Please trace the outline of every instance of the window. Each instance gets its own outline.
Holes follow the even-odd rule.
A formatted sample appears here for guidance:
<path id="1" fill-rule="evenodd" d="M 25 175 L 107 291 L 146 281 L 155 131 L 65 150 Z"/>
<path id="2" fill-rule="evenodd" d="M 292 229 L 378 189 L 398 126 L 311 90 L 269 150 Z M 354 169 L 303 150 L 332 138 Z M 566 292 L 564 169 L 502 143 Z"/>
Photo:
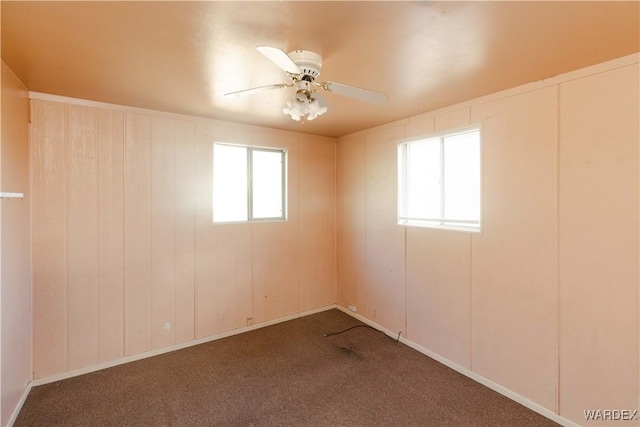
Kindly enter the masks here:
<path id="1" fill-rule="evenodd" d="M 481 225 L 481 144 L 479 126 L 474 128 L 423 138 L 404 141 L 398 144 L 398 224 L 408 225 L 479 232 Z"/>
<path id="2" fill-rule="evenodd" d="M 220 143 L 214 143 L 213 210 L 213 222 L 238 222 L 260 220 L 286 220 L 286 150 L 233 145 Z"/>

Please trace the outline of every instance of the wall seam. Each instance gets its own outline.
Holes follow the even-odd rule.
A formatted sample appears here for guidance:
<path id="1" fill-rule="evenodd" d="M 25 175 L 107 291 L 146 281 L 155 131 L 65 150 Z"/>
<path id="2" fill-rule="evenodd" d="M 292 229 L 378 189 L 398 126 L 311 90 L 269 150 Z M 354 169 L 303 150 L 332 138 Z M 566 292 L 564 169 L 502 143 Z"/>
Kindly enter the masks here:
<path id="1" fill-rule="evenodd" d="M 560 259 L 561 253 L 560 224 L 560 206 L 561 202 L 560 195 L 560 182 L 561 176 L 560 172 L 561 140 L 561 120 L 560 116 L 561 86 L 559 82 L 556 86 L 556 151 L 557 155 L 556 160 L 556 255 L 557 259 L 556 270 L 556 334 L 556 388 L 555 411 L 559 416 L 561 400 L 560 398 L 561 386 L 561 354 L 560 350 L 561 344 L 560 336 L 561 330 L 561 266 Z"/>
<path id="2" fill-rule="evenodd" d="M 147 320 L 149 323 L 149 350 L 154 350 L 154 336 L 153 331 L 154 309 L 154 289 L 153 270 L 154 248 L 153 240 L 154 235 L 153 230 L 153 184 L 154 180 L 153 173 L 154 162 L 153 149 L 153 121 L 154 117 L 149 116 L 149 119 L 147 123 L 147 129 L 148 131 L 145 142 L 147 146 L 149 157 L 149 185 L 148 189 L 149 201 L 148 211 L 149 229 L 149 270 L 147 271 L 149 283 L 149 299 L 148 303 L 149 309 L 149 315 Z"/>
<path id="3" fill-rule="evenodd" d="M 340 138 L 334 138 L 335 143 L 334 148 L 334 184 L 334 242 L 334 258 L 335 262 L 334 266 L 335 274 L 335 304 L 339 306 L 341 299 L 341 293 L 340 291 L 341 287 L 339 267 L 340 262 L 339 257 L 339 231 L 340 227 L 339 218 L 339 199 L 340 201 L 338 179 L 339 162 L 338 157 L 339 153 L 338 144 L 340 144 Z"/>
<path id="4" fill-rule="evenodd" d="M 197 286 L 196 271 L 197 254 L 196 249 L 197 211 L 198 207 L 197 200 L 197 185 L 196 152 L 196 137 L 197 133 L 196 130 L 197 126 L 193 123 L 190 129 L 191 138 L 192 172 L 190 176 L 192 188 L 192 204 L 193 208 L 192 219 L 192 230 L 191 230 L 193 239 L 192 243 L 193 247 L 193 262 L 192 269 L 193 277 L 192 281 L 193 297 L 193 322 L 191 328 L 191 339 L 195 339 L 197 335 L 196 333 L 197 313 Z"/>
<path id="5" fill-rule="evenodd" d="M 173 239 L 173 260 L 174 264 L 173 275 L 173 286 L 174 290 L 173 303 L 173 326 L 171 331 L 173 336 L 172 344 L 176 344 L 177 340 L 178 314 L 178 306 L 177 302 L 178 298 L 178 275 L 179 267 L 177 255 L 177 246 L 179 230 L 178 223 L 177 207 L 178 191 L 178 182 L 177 147 L 179 138 L 178 135 L 178 122 L 174 121 L 173 124 L 174 129 L 173 148 L 173 159 L 174 174 L 173 178 L 174 182 L 173 189 L 173 224 L 174 228 Z"/>
<path id="6" fill-rule="evenodd" d="M 100 181 L 100 116 L 98 110 L 93 110 L 95 119 L 94 145 L 95 153 L 95 175 L 94 175 L 96 191 L 96 221 L 95 225 L 96 245 L 96 265 L 95 278 L 96 294 L 95 331 L 95 363 L 99 363 L 100 359 L 100 271 L 100 241 L 100 196 L 101 192 Z"/>
<path id="7" fill-rule="evenodd" d="M 469 331 L 468 342 L 469 348 L 468 352 L 469 360 L 469 370 L 473 372 L 473 278 L 473 246 L 474 234 L 469 233 L 469 243 L 468 258 L 469 256 L 468 284 L 469 294 L 468 298 L 469 310 Z M 480 155 L 481 161 L 481 189 L 480 187 L 481 195 L 481 209 L 480 213 L 482 222 L 481 226 L 484 227 L 484 214 L 482 204 L 483 195 L 485 194 L 484 185 L 485 180 L 483 179 L 484 169 L 482 162 L 484 161 L 484 144 L 481 144 L 481 151 Z M 468 123 L 471 123 L 471 105 L 468 109 Z M 483 141 L 483 135 L 481 135 L 481 141 Z M 481 133 L 483 128 L 481 125 Z"/>
<path id="8" fill-rule="evenodd" d="M 68 112 L 68 105 L 64 104 L 64 130 L 65 170 L 64 191 L 65 197 L 64 204 L 65 212 L 64 253 L 65 257 L 64 286 L 64 322 L 65 329 L 64 333 L 65 339 L 64 350 L 65 352 L 64 357 L 65 371 L 69 369 L 69 300 L 69 251 L 69 193 L 68 195 L 69 187 L 69 170 L 68 127 L 69 123 Z"/>
<path id="9" fill-rule="evenodd" d="M 126 194 L 125 190 L 126 170 L 126 134 L 128 114 L 123 112 L 122 115 L 122 131 L 121 135 L 122 139 L 122 195 L 122 250 L 122 281 L 121 285 L 122 289 L 122 308 L 123 312 L 122 321 L 122 358 L 127 354 L 126 343 L 127 300 L 126 283 L 126 221 Z"/>
<path id="10" fill-rule="evenodd" d="M 35 354 L 34 348 L 35 344 L 34 333 L 35 335 L 34 320 L 34 296 L 33 263 L 33 176 L 33 142 L 32 138 L 33 132 L 33 108 L 34 101 L 29 100 L 29 124 L 28 128 L 29 152 L 29 172 L 28 170 L 29 180 L 28 184 L 29 192 L 29 213 L 30 217 L 29 224 L 29 239 L 31 243 L 29 249 L 29 256 L 30 270 L 29 274 L 30 298 L 30 353 L 31 357 L 30 362 L 30 380 L 33 381 L 35 374 L 34 370 L 35 368 L 34 360 Z"/>

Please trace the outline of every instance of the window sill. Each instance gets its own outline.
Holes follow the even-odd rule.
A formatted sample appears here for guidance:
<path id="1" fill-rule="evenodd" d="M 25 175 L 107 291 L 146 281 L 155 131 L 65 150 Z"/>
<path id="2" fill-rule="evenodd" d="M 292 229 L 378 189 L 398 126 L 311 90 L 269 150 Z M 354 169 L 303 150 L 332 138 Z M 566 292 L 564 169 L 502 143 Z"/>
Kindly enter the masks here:
<path id="1" fill-rule="evenodd" d="M 481 226 L 451 225 L 453 224 L 441 224 L 429 222 L 419 221 L 402 220 L 398 220 L 398 225 L 402 226 L 427 228 L 463 232 L 474 234 L 481 234 L 482 230 Z"/>

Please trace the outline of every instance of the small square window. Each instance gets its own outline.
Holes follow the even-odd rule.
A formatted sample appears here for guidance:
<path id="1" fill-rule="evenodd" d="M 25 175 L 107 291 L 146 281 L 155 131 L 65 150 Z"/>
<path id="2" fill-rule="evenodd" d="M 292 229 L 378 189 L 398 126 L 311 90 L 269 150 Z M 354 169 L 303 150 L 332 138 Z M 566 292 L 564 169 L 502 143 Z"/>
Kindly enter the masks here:
<path id="1" fill-rule="evenodd" d="M 404 225 L 451 229 L 476 232 L 481 231 L 481 144 L 479 126 L 469 129 L 400 142 L 398 146 L 398 223 Z"/>
<path id="2" fill-rule="evenodd" d="M 286 220 L 286 150 L 214 143 L 213 210 L 213 222 L 241 222 L 263 220 Z"/>

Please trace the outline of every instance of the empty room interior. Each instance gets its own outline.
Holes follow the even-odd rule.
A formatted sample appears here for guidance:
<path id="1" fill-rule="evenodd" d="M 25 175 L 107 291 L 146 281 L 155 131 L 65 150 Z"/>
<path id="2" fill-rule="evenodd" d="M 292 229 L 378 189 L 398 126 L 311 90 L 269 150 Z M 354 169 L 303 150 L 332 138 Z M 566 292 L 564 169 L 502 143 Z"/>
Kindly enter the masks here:
<path id="1" fill-rule="evenodd" d="M 176 369 L 171 388 L 196 389 L 201 397 L 177 402 L 154 401 L 153 417 L 169 407 L 183 408 L 206 395 L 210 413 L 170 418 L 120 418 L 116 403 L 98 423 L 124 425 L 474 425 L 500 425 L 483 416 L 508 417 L 507 403 L 544 421 L 569 426 L 640 426 L 640 3 L 636 1 L 416 1 L 227 1 L 1 2 L 0 280 L 0 425 L 65 424 L 64 419 L 30 414 L 56 390 L 119 372 L 142 385 Z M 397 393 L 395 369 L 407 373 L 406 391 L 418 400 L 399 409 L 408 419 L 384 411 Z M 455 402 L 456 393 L 433 379 L 452 374 L 470 396 Z M 290 394 L 275 386 L 259 396 L 260 382 L 273 380 L 301 390 Z M 217 382 L 225 369 L 237 394 L 216 393 Z M 134 401 L 133 385 L 100 403 Z M 227 404 L 254 418 L 217 418 Z M 239 365 L 254 371 L 255 383 L 232 376 Z M 206 363 L 201 376 L 187 365 L 198 358 Z M 423 410 L 429 402 L 451 402 L 451 408 Z M 248 361 L 219 359 L 235 351 Z M 392 369 L 363 366 L 392 360 Z M 381 402 L 374 408 L 340 403 Z M 292 407 L 307 407 L 311 415 L 287 411 Z M 485 388 L 495 403 L 483 404 Z M 428 363 L 438 374 L 421 374 Z M 93 381 L 84 393 L 104 387 Z M 86 405 L 80 412 L 99 412 Z"/>

